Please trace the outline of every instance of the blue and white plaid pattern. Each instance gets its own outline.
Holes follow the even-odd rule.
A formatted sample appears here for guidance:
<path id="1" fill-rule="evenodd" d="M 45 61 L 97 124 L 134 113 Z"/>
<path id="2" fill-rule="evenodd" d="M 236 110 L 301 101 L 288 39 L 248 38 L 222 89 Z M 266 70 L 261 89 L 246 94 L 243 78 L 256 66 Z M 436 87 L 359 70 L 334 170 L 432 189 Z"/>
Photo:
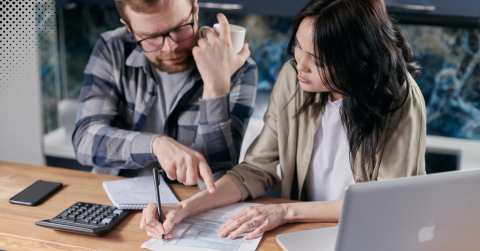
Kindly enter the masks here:
<path id="1" fill-rule="evenodd" d="M 156 81 L 150 70 L 150 64 L 141 50 L 132 40 L 126 28 L 122 27 L 102 34 L 93 51 L 85 71 L 85 77 L 77 110 L 76 126 L 72 139 L 77 159 L 81 164 L 102 167 L 125 168 L 140 168 L 157 160 L 153 155 L 151 146 L 154 138 L 160 135 L 140 131 L 156 97 Z M 196 150 L 204 155 L 208 163 L 230 161 L 237 164 L 242 141 L 249 119 L 253 112 L 258 76 L 257 66 L 250 57 L 246 62 L 231 78 L 231 90 L 229 94 L 209 99 L 202 99 L 203 83 L 198 70 L 194 69 L 187 79 L 181 97 L 164 124 L 164 135 L 171 137 L 179 142 Z"/>

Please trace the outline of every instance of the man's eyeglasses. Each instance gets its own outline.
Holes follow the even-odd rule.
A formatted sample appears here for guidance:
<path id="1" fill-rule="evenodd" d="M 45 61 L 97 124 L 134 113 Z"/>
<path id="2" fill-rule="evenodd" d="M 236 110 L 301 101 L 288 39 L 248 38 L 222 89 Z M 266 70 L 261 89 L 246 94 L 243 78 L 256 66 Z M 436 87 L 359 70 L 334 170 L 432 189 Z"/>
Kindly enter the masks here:
<path id="1" fill-rule="evenodd" d="M 151 52 L 159 50 L 163 48 L 165 37 L 168 36 L 175 42 L 180 42 L 190 38 L 194 35 L 194 28 L 195 20 L 193 16 L 193 12 L 194 8 L 192 6 L 191 16 L 192 14 L 192 22 L 187 24 L 182 25 L 164 34 L 157 35 L 140 40 L 135 43 L 145 52 Z"/>

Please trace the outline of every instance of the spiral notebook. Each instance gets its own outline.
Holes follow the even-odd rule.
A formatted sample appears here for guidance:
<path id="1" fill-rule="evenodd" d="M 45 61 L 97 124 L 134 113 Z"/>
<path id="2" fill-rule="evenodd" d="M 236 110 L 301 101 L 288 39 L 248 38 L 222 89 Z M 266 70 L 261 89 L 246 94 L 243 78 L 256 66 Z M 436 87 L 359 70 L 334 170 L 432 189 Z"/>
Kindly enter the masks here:
<path id="1" fill-rule="evenodd" d="M 103 186 L 107 194 L 113 205 L 120 209 L 135 209 L 139 210 L 145 208 L 150 203 L 156 203 L 156 199 L 153 176 L 144 176 L 118 180 L 106 181 L 103 182 Z M 161 201 L 162 204 L 178 204 L 179 202 L 160 174 L 160 186 L 159 184 Z"/>

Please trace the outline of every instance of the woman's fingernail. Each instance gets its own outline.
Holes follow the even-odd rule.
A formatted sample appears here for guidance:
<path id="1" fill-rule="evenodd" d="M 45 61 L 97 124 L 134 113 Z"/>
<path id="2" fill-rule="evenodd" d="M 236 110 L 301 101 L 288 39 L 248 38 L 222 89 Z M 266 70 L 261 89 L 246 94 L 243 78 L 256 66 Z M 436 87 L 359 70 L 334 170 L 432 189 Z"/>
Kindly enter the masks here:
<path id="1" fill-rule="evenodd" d="M 215 192 L 215 188 L 213 187 L 209 187 L 208 189 L 210 193 L 211 193 Z"/>

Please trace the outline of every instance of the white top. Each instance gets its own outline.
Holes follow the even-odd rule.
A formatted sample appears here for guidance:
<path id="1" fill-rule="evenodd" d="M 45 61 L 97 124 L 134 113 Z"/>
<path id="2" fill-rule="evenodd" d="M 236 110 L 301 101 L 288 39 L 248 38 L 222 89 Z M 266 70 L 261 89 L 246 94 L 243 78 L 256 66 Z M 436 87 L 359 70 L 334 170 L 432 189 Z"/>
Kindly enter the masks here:
<path id="1" fill-rule="evenodd" d="M 332 102 L 328 101 L 320 124 L 316 132 L 312 151 L 312 155 L 309 166 L 305 182 L 306 195 L 307 201 L 327 201 L 340 199 L 344 197 L 345 188 L 349 185 L 355 183 L 353 177 L 350 165 L 350 158 L 349 147 L 345 129 L 342 123 L 340 115 L 340 111 L 342 99 Z"/>

